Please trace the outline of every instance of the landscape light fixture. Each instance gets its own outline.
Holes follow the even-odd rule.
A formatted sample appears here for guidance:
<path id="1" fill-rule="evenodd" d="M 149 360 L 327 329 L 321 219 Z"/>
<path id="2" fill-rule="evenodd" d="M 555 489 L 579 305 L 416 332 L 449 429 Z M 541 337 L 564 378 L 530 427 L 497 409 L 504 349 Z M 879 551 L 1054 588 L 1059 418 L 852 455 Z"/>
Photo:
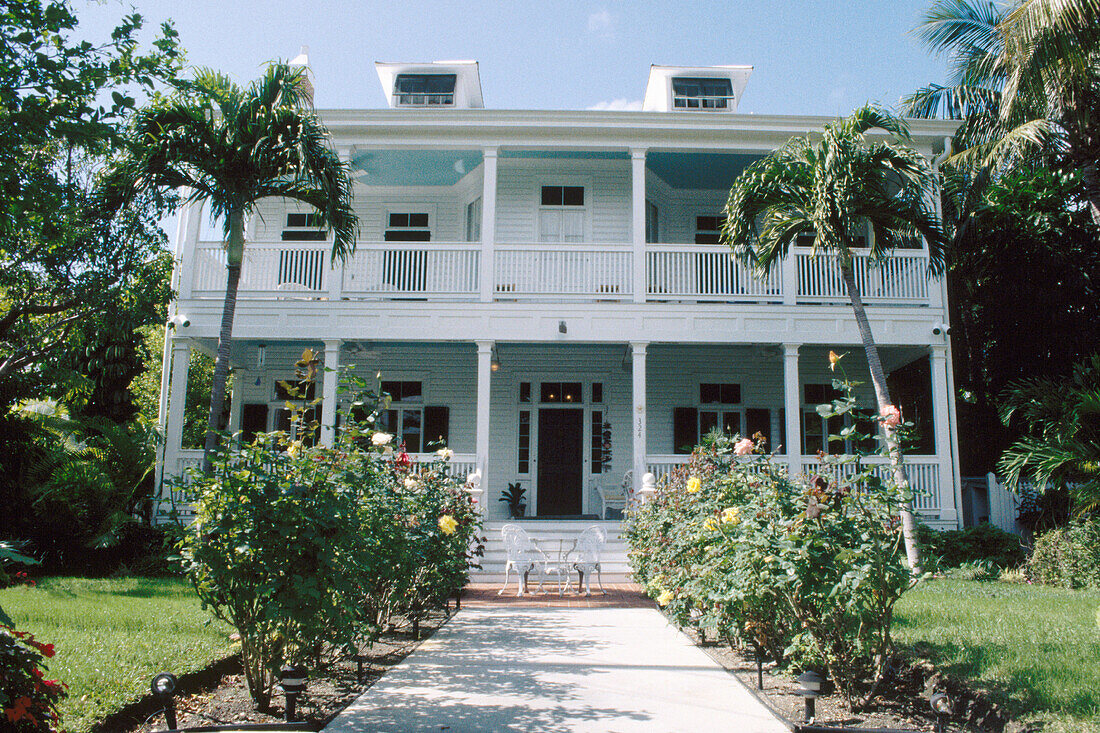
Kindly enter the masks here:
<path id="1" fill-rule="evenodd" d="M 153 695 L 161 700 L 164 706 L 166 725 L 169 730 L 175 730 L 177 726 L 176 712 L 174 706 L 173 695 L 177 687 L 177 679 L 170 673 L 164 672 L 155 676 L 151 682 L 151 691 Z"/>
<path id="2" fill-rule="evenodd" d="M 296 704 L 298 696 L 304 692 L 306 687 L 306 670 L 302 667 L 291 665 L 284 665 L 280 670 L 280 687 L 286 696 L 285 715 L 285 722 L 293 722 L 296 715 Z"/>
<path id="3" fill-rule="evenodd" d="M 815 718 L 815 702 L 820 693 L 824 678 L 814 671 L 808 670 L 797 677 L 796 680 L 800 685 L 800 689 L 797 694 L 803 696 L 805 701 L 804 716 L 804 722 L 809 723 Z"/>
<path id="4" fill-rule="evenodd" d="M 929 702 L 931 708 L 936 717 L 936 729 L 937 733 L 945 733 L 947 720 L 953 714 L 954 710 L 953 702 L 947 694 L 942 692 L 934 694 L 930 697 Z"/>

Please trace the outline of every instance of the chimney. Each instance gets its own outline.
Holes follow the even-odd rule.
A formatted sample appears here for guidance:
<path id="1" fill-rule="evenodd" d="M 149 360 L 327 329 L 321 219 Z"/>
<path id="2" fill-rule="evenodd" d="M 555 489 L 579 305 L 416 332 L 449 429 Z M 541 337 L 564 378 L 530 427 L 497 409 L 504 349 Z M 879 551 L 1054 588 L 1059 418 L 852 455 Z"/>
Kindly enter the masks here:
<path id="1" fill-rule="evenodd" d="M 300 68 L 304 70 L 304 73 L 301 86 L 303 94 L 311 107 L 314 102 L 315 95 L 314 76 L 309 63 L 309 47 L 303 44 L 300 48 L 299 55 L 290 61 L 288 65 L 293 68 Z"/>

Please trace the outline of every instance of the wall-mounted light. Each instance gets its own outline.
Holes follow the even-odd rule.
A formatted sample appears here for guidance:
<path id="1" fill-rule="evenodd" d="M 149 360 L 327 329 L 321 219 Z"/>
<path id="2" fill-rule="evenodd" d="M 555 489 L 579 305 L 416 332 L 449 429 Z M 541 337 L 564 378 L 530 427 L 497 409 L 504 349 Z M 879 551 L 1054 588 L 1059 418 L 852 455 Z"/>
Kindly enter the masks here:
<path id="1" fill-rule="evenodd" d="M 266 345 L 262 343 L 257 346 L 257 351 L 256 364 L 257 368 L 262 368 L 265 366 L 266 354 Z"/>
<path id="2" fill-rule="evenodd" d="M 491 356 L 490 367 L 492 372 L 499 372 L 501 364 L 498 351 L 494 345 L 491 352 Z"/>
<path id="3" fill-rule="evenodd" d="M 558 328 L 559 333 L 563 334 L 567 334 L 567 323 L 563 320 L 559 321 Z"/>

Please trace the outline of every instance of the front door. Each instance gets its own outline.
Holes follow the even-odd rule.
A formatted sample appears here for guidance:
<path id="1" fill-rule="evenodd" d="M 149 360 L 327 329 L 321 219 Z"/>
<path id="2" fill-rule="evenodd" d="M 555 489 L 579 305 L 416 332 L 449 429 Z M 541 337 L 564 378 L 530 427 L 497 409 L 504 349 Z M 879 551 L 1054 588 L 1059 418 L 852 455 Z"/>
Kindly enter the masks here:
<path id="1" fill-rule="evenodd" d="M 539 409 L 538 432 L 537 508 L 537 516 L 555 516 L 578 515 L 582 513 L 583 441 L 583 409 Z"/>

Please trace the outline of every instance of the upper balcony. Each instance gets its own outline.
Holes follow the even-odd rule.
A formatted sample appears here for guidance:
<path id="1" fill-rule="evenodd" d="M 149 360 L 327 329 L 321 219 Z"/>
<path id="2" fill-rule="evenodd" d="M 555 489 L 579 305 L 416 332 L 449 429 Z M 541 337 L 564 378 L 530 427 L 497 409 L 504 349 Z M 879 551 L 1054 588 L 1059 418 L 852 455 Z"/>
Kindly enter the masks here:
<path id="1" fill-rule="evenodd" d="M 267 201 L 250 223 L 238 295 L 241 300 L 400 301 L 507 303 L 680 304 L 777 304 L 786 306 L 848 304 L 850 300 L 835 259 L 799 246 L 768 276 L 757 276 L 719 242 L 723 205 L 736 175 L 764 153 L 691 151 L 490 150 L 353 148 L 349 154 L 355 181 L 355 205 L 363 228 L 354 254 L 343 265 L 330 266 L 328 233 L 312 228 L 309 213 L 283 201 Z M 869 306 L 939 307 L 942 303 L 941 288 L 930 280 L 925 249 L 899 250 L 883 263 L 872 262 L 866 249 L 857 252 L 854 264 L 857 285 Z M 199 214 L 188 223 L 179 286 L 181 299 L 220 299 L 224 296 L 225 262 L 219 231 Z"/>

